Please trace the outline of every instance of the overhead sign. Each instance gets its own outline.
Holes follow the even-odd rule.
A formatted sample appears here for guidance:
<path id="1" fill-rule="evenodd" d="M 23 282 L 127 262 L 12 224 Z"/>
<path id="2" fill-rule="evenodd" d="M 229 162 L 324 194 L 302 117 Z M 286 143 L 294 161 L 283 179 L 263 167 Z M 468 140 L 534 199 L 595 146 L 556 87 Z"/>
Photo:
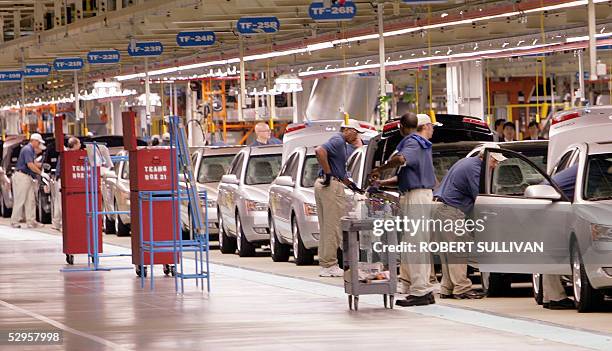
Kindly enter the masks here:
<path id="1" fill-rule="evenodd" d="M 216 36 L 214 32 L 210 31 L 185 31 L 177 34 L 176 39 L 177 44 L 182 47 L 188 47 L 209 46 L 214 44 L 216 40 Z"/>
<path id="2" fill-rule="evenodd" d="M 120 62 L 120 54 L 118 50 L 102 50 L 100 51 L 90 51 L 87 55 L 87 62 L 90 64 L 112 64 Z"/>
<path id="3" fill-rule="evenodd" d="M 25 69 L 24 70 L 24 76 L 27 77 L 47 77 L 50 73 L 51 69 L 49 65 L 45 64 L 37 64 L 35 65 L 26 65 Z"/>
<path id="4" fill-rule="evenodd" d="M 403 0 L 404 3 L 416 5 L 425 4 L 439 4 L 446 3 L 449 1 L 447 0 Z"/>
<path id="5" fill-rule="evenodd" d="M 357 12 L 357 8 L 353 1 L 346 1 L 343 5 L 338 2 L 334 3 L 327 7 L 325 6 L 324 2 L 312 2 L 309 8 L 309 13 L 311 18 L 316 21 L 347 21 L 351 20 L 355 16 Z"/>
<path id="6" fill-rule="evenodd" d="M 138 57 L 160 56 L 163 52 L 163 44 L 157 40 L 153 42 L 136 42 L 133 47 L 129 43 L 128 48 L 128 52 L 129 56 Z"/>
<path id="7" fill-rule="evenodd" d="M 53 66 L 56 71 L 74 71 L 82 69 L 84 65 L 84 60 L 79 57 L 71 57 L 67 58 L 58 58 L 54 60 Z"/>
<path id="8" fill-rule="evenodd" d="M 237 29 L 240 34 L 252 34 L 271 33 L 275 33 L 279 31 L 280 27 L 280 22 L 277 17 L 241 17 L 237 23 Z"/>
<path id="9" fill-rule="evenodd" d="M 20 71 L 0 71 L 0 82 L 2 82 L 21 81 L 22 77 L 22 72 Z"/>

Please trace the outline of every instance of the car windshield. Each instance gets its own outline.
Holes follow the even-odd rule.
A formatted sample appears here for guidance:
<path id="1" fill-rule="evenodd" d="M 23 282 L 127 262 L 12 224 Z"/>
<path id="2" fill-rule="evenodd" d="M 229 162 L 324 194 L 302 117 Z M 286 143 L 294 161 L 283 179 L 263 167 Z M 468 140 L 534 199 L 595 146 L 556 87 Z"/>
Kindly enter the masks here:
<path id="1" fill-rule="evenodd" d="M 310 155 L 305 158 L 302 174 L 302 182 L 301 186 L 307 188 L 313 187 L 318 176 L 319 175 L 320 167 L 318 162 L 316 156 Z"/>
<path id="2" fill-rule="evenodd" d="M 584 195 L 584 199 L 590 201 L 595 201 L 612 199 L 612 153 L 605 154 L 591 155 L 588 159 Z"/>
<path id="3" fill-rule="evenodd" d="M 281 167 L 282 154 L 273 154 L 271 155 L 255 155 L 250 157 L 248 163 L 246 172 L 245 183 L 247 185 L 270 184 L 277 176 Z"/>
<path id="4" fill-rule="evenodd" d="M 235 156 L 236 155 L 230 154 L 231 155 L 209 156 L 204 156 L 201 161 L 199 170 L 198 179 L 198 183 L 212 183 L 219 182 L 224 174 L 226 174 L 230 167 L 231 163 Z"/>

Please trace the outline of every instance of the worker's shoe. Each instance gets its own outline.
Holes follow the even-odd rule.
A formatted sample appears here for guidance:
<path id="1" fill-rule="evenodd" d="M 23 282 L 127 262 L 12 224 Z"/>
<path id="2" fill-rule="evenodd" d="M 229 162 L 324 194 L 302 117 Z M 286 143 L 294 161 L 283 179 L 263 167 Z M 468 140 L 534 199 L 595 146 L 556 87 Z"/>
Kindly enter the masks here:
<path id="1" fill-rule="evenodd" d="M 467 292 L 459 294 L 453 294 L 452 298 L 457 299 L 481 299 L 485 297 L 486 293 L 482 291 L 472 290 L 467 291 Z"/>
<path id="2" fill-rule="evenodd" d="M 335 266 L 327 267 L 321 267 L 320 270 L 319 276 L 322 277 L 342 277 L 344 274 L 344 270 L 340 269 L 338 265 L 333 265 Z"/>
<path id="3" fill-rule="evenodd" d="M 418 296 L 410 295 L 405 298 L 406 299 L 396 301 L 396 305 L 402 307 L 419 306 L 423 306 L 431 304 L 435 304 L 435 299 L 432 292 L 422 296 Z"/>
<path id="4" fill-rule="evenodd" d="M 18 223 L 11 223 L 11 226 L 14 228 L 21 228 L 21 225 Z"/>
<path id="5" fill-rule="evenodd" d="M 27 224 L 27 228 L 34 229 L 42 227 L 42 225 L 36 222 L 32 222 Z"/>
<path id="6" fill-rule="evenodd" d="M 543 303 L 543 307 L 546 309 L 557 310 L 561 310 L 576 309 L 575 304 L 573 300 L 568 298 L 558 301 L 551 301 L 547 303 Z"/>
<path id="7" fill-rule="evenodd" d="M 452 293 L 448 294 L 440 293 L 440 298 L 443 299 L 452 299 L 454 298 Z"/>

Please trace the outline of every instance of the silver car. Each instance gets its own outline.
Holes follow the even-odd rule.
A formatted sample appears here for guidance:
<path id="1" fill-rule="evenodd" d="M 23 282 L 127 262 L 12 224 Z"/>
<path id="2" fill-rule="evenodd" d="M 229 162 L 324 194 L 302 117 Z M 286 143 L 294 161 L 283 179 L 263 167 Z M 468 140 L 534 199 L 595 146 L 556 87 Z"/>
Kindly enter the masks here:
<path id="1" fill-rule="evenodd" d="M 197 186 L 199 191 L 206 191 L 207 197 L 207 204 L 202 203 L 203 211 L 205 205 L 207 208 L 208 224 L 209 234 L 218 234 L 217 199 L 218 186 L 221 179 L 229 170 L 232 161 L 237 153 L 241 150 L 243 146 L 206 146 L 191 148 L 191 159 Z M 188 231 L 190 224 L 188 206 L 181 206 L 181 217 L 184 231 Z"/>
<path id="2" fill-rule="evenodd" d="M 483 167 L 481 194 L 477 197 L 474 214 L 476 218 L 486 218 L 486 230 L 476 234 L 476 242 L 501 242 L 511 240 L 515 242 L 541 242 L 543 247 L 542 253 L 532 254 L 517 252 L 498 254 L 475 254 L 481 272 L 508 272 L 571 275 L 577 307 L 580 312 L 594 310 L 603 303 L 604 294 L 612 288 L 612 144 L 608 142 L 574 144 L 568 148 L 552 168 L 551 176 L 571 167 L 578 168 L 572 203 L 556 185 L 542 184 L 543 178 L 550 184 L 550 178 L 525 156 L 508 150 L 490 149 L 486 152 L 501 152 L 507 159 L 492 172 L 487 166 Z M 502 171 L 512 176 L 495 176 Z"/>
<path id="3" fill-rule="evenodd" d="M 221 253 L 234 253 L 237 249 L 240 257 L 253 256 L 258 245 L 269 243 L 268 210 L 268 195 L 269 187 L 278 174 L 281 167 L 282 145 L 273 145 L 269 146 L 246 147 L 237 154 L 232 162 L 229 172 L 221 178 L 218 189 L 218 197 L 219 239 Z"/>
<path id="4" fill-rule="evenodd" d="M 102 192 L 104 211 L 130 211 L 130 191 L 129 160 L 116 162 L 114 165 L 114 172 L 103 172 L 101 188 Z M 118 215 L 111 215 L 105 216 L 104 226 L 107 234 L 115 233 L 119 236 L 126 236 L 130 235 L 130 226 L 131 222 L 129 214 L 122 214 Z M 121 151 L 115 156 L 128 156 L 127 151 Z"/>
<path id="5" fill-rule="evenodd" d="M 299 147 L 289 155 L 278 176 L 270 188 L 269 197 L 269 219 L 271 255 L 275 262 L 288 261 L 291 247 L 292 247 L 296 265 L 307 265 L 312 264 L 317 250 L 319 237 L 319 227 L 314 192 L 314 184 L 318 176 L 320 168 L 314 152 L 314 147 Z"/>

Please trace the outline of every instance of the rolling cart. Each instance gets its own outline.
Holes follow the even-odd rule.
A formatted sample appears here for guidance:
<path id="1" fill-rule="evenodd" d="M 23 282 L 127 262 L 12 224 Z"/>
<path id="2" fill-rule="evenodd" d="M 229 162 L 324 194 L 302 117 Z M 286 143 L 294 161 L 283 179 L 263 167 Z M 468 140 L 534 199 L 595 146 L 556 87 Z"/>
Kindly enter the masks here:
<path id="1" fill-rule="evenodd" d="M 345 291 L 348 296 L 349 309 L 359 310 L 359 296 L 375 294 L 382 295 L 385 308 L 393 308 L 395 294 L 397 287 L 397 254 L 393 252 L 382 254 L 374 252 L 372 244 L 376 241 L 381 241 L 385 244 L 397 245 L 397 232 L 389 232 L 377 237 L 372 234 L 374 218 L 361 219 L 357 218 L 343 217 L 341 221 L 341 226 L 343 234 L 343 262 Z"/>

